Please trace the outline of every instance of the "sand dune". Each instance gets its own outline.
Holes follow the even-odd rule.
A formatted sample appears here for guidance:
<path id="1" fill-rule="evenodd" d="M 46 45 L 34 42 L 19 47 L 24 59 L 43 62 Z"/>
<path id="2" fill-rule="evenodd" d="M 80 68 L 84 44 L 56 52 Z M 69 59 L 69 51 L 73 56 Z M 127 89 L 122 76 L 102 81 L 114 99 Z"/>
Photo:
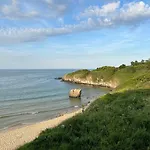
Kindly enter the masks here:
<path id="1" fill-rule="evenodd" d="M 38 137 L 39 133 L 44 130 L 48 128 L 52 128 L 58 125 L 65 120 L 72 117 L 77 114 L 80 113 L 81 113 L 82 110 L 81 109 L 77 111 L 71 113 L 65 114 L 62 116 L 46 121 L 45 121 L 38 123 L 22 127 L 15 129 L 8 130 L 0 133 L 0 150 L 13 150 L 22 145 L 33 140 L 37 137 Z"/>

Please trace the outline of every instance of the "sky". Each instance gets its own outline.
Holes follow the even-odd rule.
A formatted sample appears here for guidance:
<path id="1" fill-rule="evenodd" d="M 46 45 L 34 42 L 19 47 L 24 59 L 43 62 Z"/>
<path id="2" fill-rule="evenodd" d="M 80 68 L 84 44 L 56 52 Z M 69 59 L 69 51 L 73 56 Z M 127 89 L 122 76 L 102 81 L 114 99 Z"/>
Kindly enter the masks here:
<path id="1" fill-rule="evenodd" d="M 141 60 L 150 58 L 150 0 L 135 1 L 131 0 L 0 0 L 0 69 L 54 69 L 85 68 L 90 69 L 108 65 L 113 66 L 118 66 L 121 64 L 129 64 L 133 60 Z"/>

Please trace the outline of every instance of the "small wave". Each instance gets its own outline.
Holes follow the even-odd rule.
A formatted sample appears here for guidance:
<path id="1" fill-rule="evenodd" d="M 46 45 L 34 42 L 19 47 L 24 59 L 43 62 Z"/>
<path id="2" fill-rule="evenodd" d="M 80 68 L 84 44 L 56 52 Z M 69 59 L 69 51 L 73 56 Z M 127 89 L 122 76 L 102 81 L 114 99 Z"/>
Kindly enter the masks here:
<path id="1" fill-rule="evenodd" d="M 8 127 L 1 128 L 0 131 L 3 131 L 8 129 L 10 127 L 6 126 Z"/>
<path id="2" fill-rule="evenodd" d="M 34 115 L 44 113 L 56 111 L 57 112 L 58 111 L 65 110 L 71 108 L 73 108 L 73 106 L 69 106 L 69 107 L 54 109 L 49 110 L 37 111 L 33 112 L 35 111 L 31 112 L 24 112 L 13 114 L 9 114 L 1 116 L 0 115 L 0 119 L 8 118 L 17 116 L 30 115 Z M 74 106 L 76 108 L 80 106 Z"/>
<path id="3" fill-rule="evenodd" d="M 51 97 L 51 95 L 46 95 L 46 96 L 32 97 L 28 98 L 24 98 L 12 99 L 8 99 L 0 101 L 1 102 L 7 102 L 10 101 L 8 102 L 13 101 L 18 101 L 22 100 L 23 102 L 23 100 L 27 101 L 28 100 L 39 99 Z"/>
<path id="4" fill-rule="evenodd" d="M 32 115 L 40 113 L 38 112 L 21 112 L 23 113 L 14 114 L 14 116 L 27 115 Z"/>
<path id="5" fill-rule="evenodd" d="M 73 106 L 76 108 L 80 107 L 76 105 L 77 106 Z"/>
<path id="6" fill-rule="evenodd" d="M 38 112 L 31 112 L 32 115 L 40 113 Z"/>
<path id="7" fill-rule="evenodd" d="M 12 114 L 8 115 L 0 116 L 0 119 L 2 119 L 16 116 L 27 115 L 34 115 L 39 113 L 41 112 L 22 112 L 24 113 Z"/>
<path id="8" fill-rule="evenodd" d="M 4 127 L 3 130 L 5 130 L 9 128 L 10 127 Z"/>
<path id="9" fill-rule="evenodd" d="M 30 97 L 19 98 L 9 99 L 0 100 L 0 102 L 9 102 L 22 101 L 36 100 L 40 99 L 49 98 L 59 97 L 58 98 L 65 93 L 56 93 L 50 94 L 46 93 L 46 94 L 42 96 L 43 95 L 36 96 L 38 97 L 32 97 L 34 96 Z M 46 90 L 46 92 L 47 92 L 47 91 Z M 61 96 L 61 98 L 62 98 L 62 97 Z"/>
<path id="10" fill-rule="evenodd" d="M 4 116 L 0 116 L 0 119 L 6 118 L 11 116 L 6 115 Z"/>
<path id="11" fill-rule="evenodd" d="M 16 114 L 16 116 L 23 115 L 34 115 L 40 113 L 38 112 L 22 112 L 24 113 L 20 113 Z"/>

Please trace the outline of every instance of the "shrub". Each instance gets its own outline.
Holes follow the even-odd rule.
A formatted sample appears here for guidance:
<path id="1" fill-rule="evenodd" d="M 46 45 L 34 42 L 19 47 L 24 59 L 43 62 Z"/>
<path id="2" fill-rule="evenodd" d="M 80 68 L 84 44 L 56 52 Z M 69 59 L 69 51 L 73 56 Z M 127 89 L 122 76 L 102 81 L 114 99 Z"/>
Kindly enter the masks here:
<path id="1" fill-rule="evenodd" d="M 123 64 L 119 66 L 119 69 L 122 69 L 126 67 L 126 66 L 127 65 Z"/>

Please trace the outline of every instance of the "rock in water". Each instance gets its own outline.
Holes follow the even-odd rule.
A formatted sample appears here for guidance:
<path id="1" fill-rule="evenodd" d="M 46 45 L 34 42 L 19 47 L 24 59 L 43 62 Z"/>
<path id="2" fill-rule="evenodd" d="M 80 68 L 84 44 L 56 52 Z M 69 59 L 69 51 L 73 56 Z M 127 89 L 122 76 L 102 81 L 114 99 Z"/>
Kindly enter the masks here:
<path id="1" fill-rule="evenodd" d="M 81 91 L 83 90 L 79 89 L 72 89 L 69 94 L 69 97 L 76 98 L 81 97 Z"/>
<path id="2" fill-rule="evenodd" d="M 56 80 L 62 80 L 62 77 L 55 77 L 57 78 L 53 78 Z"/>

